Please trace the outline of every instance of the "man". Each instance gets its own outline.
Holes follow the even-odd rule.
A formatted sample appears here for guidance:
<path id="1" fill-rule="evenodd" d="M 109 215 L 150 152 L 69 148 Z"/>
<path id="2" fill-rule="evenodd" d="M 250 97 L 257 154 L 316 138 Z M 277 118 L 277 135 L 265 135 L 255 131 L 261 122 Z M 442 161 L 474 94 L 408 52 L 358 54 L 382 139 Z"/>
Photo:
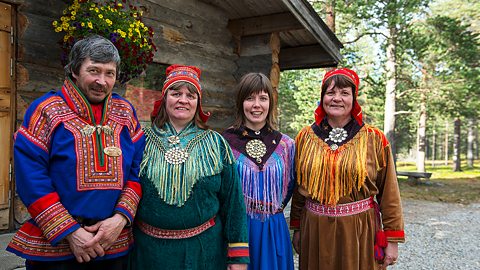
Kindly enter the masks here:
<path id="1" fill-rule="evenodd" d="M 8 245 L 7 250 L 25 258 L 27 269 L 126 269 L 127 255 L 133 243 L 131 226 L 141 195 L 141 189 L 138 178 L 139 168 L 143 153 L 145 140 L 133 106 L 126 100 L 112 92 L 119 71 L 120 57 L 114 45 L 106 39 L 95 35 L 79 41 L 72 48 L 68 63 L 65 67 L 66 77 L 62 89 L 56 92 L 52 91 L 32 103 L 25 113 L 24 122 L 16 134 L 14 149 L 15 171 L 18 194 L 26 206 L 32 218 L 22 226 Z"/>

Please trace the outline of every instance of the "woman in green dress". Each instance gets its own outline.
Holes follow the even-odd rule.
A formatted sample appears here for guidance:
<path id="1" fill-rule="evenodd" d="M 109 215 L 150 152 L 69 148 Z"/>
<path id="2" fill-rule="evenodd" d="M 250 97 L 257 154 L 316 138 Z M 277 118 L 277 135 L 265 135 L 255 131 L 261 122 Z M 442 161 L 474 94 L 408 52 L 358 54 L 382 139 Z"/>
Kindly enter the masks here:
<path id="1" fill-rule="evenodd" d="M 249 261 L 248 240 L 245 210 L 240 180 L 236 171 L 232 152 L 228 144 L 220 134 L 205 127 L 209 114 L 204 113 L 201 107 L 200 69 L 190 66 L 172 65 L 167 70 L 167 76 L 162 91 L 162 96 L 155 104 L 152 114 L 152 126 L 144 129 L 146 137 L 146 146 L 140 170 L 140 178 L 143 191 L 143 196 L 138 209 L 134 231 L 135 247 L 131 255 L 131 269 L 245 269 Z"/>

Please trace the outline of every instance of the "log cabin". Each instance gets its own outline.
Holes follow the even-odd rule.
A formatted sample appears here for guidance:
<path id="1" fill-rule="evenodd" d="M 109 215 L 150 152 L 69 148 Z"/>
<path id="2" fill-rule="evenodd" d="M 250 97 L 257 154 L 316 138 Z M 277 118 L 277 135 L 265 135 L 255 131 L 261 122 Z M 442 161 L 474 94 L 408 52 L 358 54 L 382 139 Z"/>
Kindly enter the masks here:
<path id="1" fill-rule="evenodd" d="M 154 100 L 162 86 L 166 66 L 177 63 L 197 66 L 202 70 L 203 110 L 213 113 L 208 125 L 219 131 L 233 123 L 234 87 L 242 75 L 248 72 L 262 72 L 270 77 L 274 88 L 278 87 L 280 74 L 282 70 L 334 67 L 342 60 L 341 50 L 342 44 L 306 0 L 136 0 L 143 13 L 144 23 L 155 30 L 154 41 L 158 49 L 152 62 L 142 76 L 124 85 L 117 86 L 115 90 L 130 99 L 137 109 L 141 121 L 146 123 Z M 63 34 L 53 31 L 52 22 L 59 19 L 63 11 L 71 2 L 67 0 L 0 0 L 0 153 L 0 207 L 0 230 L 13 230 L 28 218 L 28 213 L 16 194 L 12 160 L 13 133 L 22 122 L 25 110 L 32 101 L 50 90 L 59 88 L 65 77 L 60 59 L 61 50 L 58 43 Z"/>

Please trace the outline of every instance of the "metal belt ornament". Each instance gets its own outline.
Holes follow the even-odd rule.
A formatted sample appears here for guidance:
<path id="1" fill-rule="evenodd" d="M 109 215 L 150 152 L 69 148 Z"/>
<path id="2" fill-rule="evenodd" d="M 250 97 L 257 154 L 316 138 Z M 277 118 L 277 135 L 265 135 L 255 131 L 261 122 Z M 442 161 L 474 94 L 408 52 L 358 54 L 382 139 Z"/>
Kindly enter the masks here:
<path id="1" fill-rule="evenodd" d="M 267 151 L 266 146 L 262 141 L 257 139 L 254 139 L 249 141 L 246 145 L 246 153 L 257 161 L 257 163 L 261 163 L 262 159 L 261 158 L 265 155 Z"/>

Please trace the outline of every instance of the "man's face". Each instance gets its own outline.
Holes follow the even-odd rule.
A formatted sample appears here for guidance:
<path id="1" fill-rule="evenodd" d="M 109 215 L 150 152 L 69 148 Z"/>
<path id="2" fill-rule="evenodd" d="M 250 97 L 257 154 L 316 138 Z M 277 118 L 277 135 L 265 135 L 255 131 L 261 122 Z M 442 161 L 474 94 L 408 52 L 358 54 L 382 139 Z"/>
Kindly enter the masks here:
<path id="1" fill-rule="evenodd" d="M 80 68 L 78 74 L 72 73 L 73 78 L 76 80 L 76 84 L 80 90 L 86 97 L 90 103 L 94 104 L 102 102 L 112 91 L 116 80 L 116 66 L 115 62 L 104 63 L 94 62 L 89 58 L 85 59 Z"/>

